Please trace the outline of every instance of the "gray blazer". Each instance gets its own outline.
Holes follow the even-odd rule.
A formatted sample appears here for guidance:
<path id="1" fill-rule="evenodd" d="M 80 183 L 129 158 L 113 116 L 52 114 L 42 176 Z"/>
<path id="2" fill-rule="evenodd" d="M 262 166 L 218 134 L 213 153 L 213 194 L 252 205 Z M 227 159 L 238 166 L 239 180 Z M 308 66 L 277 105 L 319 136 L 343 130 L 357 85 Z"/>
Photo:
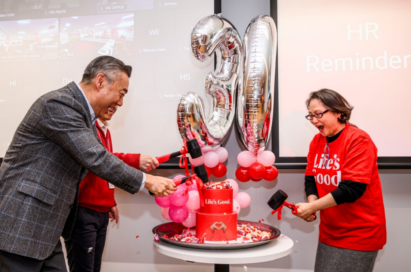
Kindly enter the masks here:
<path id="1" fill-rule="evenodd" d="M 45 259 L 51 254 L 64 230 L 63 237 L 69 238 L 75 219 L 77 208 L 78 185 L 86 174 L 88 170 L 107 181 L 128 192 L 137 193 L 142 183 L 143 173 L 129 166 L 107 151 L 99 141 L 90 114 L 86 99 L 74 82 L 58 90 L 50 92 L 42 96 L 33 104 L 17 129 L 0 168 L 0 250 L 41 260 Z"/>

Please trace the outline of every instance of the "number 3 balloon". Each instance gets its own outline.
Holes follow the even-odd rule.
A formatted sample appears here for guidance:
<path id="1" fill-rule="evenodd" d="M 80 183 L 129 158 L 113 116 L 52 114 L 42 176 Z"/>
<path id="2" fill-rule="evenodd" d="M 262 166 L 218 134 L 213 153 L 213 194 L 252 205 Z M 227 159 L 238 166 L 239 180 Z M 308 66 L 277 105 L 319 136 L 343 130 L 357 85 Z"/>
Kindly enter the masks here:
<path id="1" fill-rule="evenodd" d="M 241 80 L 241 72 L 242 46 L 241 39 L 233 25 L 219 15 L 211 15 L 200 20 L 194 28 L 191 35 L 191 40 L 192 52 L 196 59 L 203 61 L 213 57 L 215 52 L 217 56 L 217 63 L 215 71 L 210 73 L 206 78 L 205 83 L 205 92 L 213 97 L 213 107 L 209 116 L 205 116 L 205 112 L 203 100 L 197 94 L 191 93 L 187 93 L 182 97 L 178 106 L 177 115 L 178 128 L 183 139 L 190 139 L 197 138 L 200 143 L 211 145 L 221 144 L 233 123 L 235 114 L 235 97 L 237 85 Z"/>

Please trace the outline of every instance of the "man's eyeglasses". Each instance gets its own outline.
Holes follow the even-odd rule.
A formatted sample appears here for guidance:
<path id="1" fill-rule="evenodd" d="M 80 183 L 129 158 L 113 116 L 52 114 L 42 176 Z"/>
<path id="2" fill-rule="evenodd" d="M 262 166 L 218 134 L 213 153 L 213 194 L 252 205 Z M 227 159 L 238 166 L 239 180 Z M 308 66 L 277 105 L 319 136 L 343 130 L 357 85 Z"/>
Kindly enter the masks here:
<path id="1" fill-rule="evenodd" d="M 304 117 L 308 120 L 313 120 L 314 117 L 318 119 L 322 118 L 324 114 L 328 112 L 330 110 L 325 110 L 325 111 L 321 113 L 317 113 L 313 115 L 307 115 Z"/>

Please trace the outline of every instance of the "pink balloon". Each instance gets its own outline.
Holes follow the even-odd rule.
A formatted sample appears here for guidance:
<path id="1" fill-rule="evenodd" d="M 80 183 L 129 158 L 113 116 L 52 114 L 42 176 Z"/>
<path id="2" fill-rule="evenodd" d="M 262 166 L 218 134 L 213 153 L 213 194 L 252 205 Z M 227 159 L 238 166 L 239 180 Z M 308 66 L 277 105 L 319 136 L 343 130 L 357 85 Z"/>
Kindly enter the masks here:
<path id="1" fill-rule="evenodd" d="M 201 148 L 202 152 L 203 155 L 207 153 L 208 152 L 212 151 L 214 149 L 210 146 L 205 146 Z"/>
<path id="2" fill-rule="evenodd" d="M 262 164 L 266 167 L 272 166 L 274 164 L 275 160 L 275 156 L 273 152 L 269 151 L 263 151 L 257 155 L 257 162 Z"/>
<path id="3" fill-rule="evenodd" d="M 161 215 L 162 215 L 164 219 L 169 220 L 171 220 L 169 216 L 169 207 L 166 208 L 162 207 L 161 210 Z"/>
<path id="4" fill-rule="evenodd" d="M 192 180 L 193 184 L 189 186 L 188 185 L 187 187 L 187 183 L 180 184 L 178 187 L 184 188 L 185 191 L 187 188 L 188 187 L 188 191 L 197 191 L 198 189 L 196 184 L 196 180 Z"/>
<path id="5" fill-rule="evenodd" d="M 229 182 L 233 189 L 233 198 L 237 198 L 236 197 L 238 193 L 239 189 L 237 181 L 236 181 L 232 179 L 228 179 L 225 181 Z"/>
<path id="6" fill-rule="evenodd" d="M 188 200 L 188 192 L 186 195 L 186 187 L 184 186 L 177 186 L 177 190 L 170 196 L 169 195 L 170 200 L 170 204 L 174 206 L 184 206 Z"/>
<path id="7" fill-rule="evenodd" d="M 164 207 L 165 208 L 170 207 L 171 203 L 170 205 L 170 199 L 169 197 L 171 196 L 166 196 L 168 197 L 155 197 L 155 201 L 160 207 Z"/>
<path id="8" fill-rule="evenodd" d="M 239 153 L 237 157 L 237 161 L 240 166 L 248 168 L 249 167 L 254 163 L 256 162 L 256 159 L 250 151 L 243 151 Z"/>
<path id="9" fill-rule="evenodd" d="M 185 221 L 182 222 L 183 225 L 188 228 L 192 228 L 192 227 L 196 226 L 196 212 L 194 211 L 189 211 L 188 215 Z"/>
<path id="10" fill-rule="evenodd" d="M 204 155 L 204 165 L 210 168 L 214 168 L 219 162 L 219 158 L 217 154 L 215 152 L 211 151 Z"/>
<path id="11" fill-rule="evenodd" d="M 213 152 L 217 153 L 217 154 L 219 158 L 219 162 L 223 163 L 224 162 L 227 160 L 228 156 L 228 152 L 224 147 L 220 147 L 218 148 Z"/>
<path id="12" fill-rule="evenodd" d="M 189 159 L 191 161 L 189 162 L 195 166 L 201 165 L 204 164 L 203 159 L 204 159 L 203 156 L 196 158 L 195 159 L 191 158 L 191 155 Z"/>
<path id="13" fill-rule="evenodd" d="M 181 223 L 187 219 L 189 211 L 186 206 L 176 207 L 178 206 L 170 206 L 169 211 L 169 216 L 172 221 L 176 223 Z"/>
<path id="14" fill-rule="evenodd" d="M 235 198 L 235 199 L 239 204 L 241 208 L 246 208 L 250 205 L 251 201 L 251 198 L 249 194 L 245 192 L 239 192 Z"/>
<path id="15" fill-rule="evenodd" d="M 198 189 L 196 184 L 196 180 L 193 179 L 192 182 L 194 183 L 188 187 L 189 189 L 189 191 L 197 191 Z M 184 184 L 186 184 L 185 182 Z"/>
<path id="16" fill-rule="evenodd" d="M 190 210 L 196 210 L 200 208 L 200 202 L 199 195 L 198 191 L 189 191 L 188 194 L 189 198 L 186 204 L 186 207 Z"/>
<path id="17" fill-rule="evenodd" d="M 180 175 L 182 174 L 175 176 L 173 179 L 173 181 L 177 181 L 175 180 L 183 178 L 186 176 L 184 175 Z"/>
<path id="18" fill-rule="evenodd" d="M 240 205 L 236 199 L 233 199 L 233 212 L 236 212 L 238 214 L 240 213 L 241 209 Z M 170 209 L 171 211 L 171 208 Z"/>
<path id="19" fill-rule="evenodd" d="M 220 147 L 222 145 L 217 145 L 212 147 L 214 151 Z"/>
<path id="20" fill-rule="evenodd" d="M 184 189 L 185 191 L 187 188 L 187 187 L 185 183 L 178 185 L 178 189 L 180 187 Z"/>

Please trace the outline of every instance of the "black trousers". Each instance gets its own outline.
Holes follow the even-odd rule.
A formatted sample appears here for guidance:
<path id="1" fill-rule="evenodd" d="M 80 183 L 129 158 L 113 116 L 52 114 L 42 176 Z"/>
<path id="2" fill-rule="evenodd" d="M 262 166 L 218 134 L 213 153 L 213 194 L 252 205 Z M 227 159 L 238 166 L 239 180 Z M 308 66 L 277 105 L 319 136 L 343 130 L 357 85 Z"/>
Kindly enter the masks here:
<path id="1" fill-rule="evenodd" d="M 31 272 L 67 272 L 66 264 L 64 258 L 62 247 L 60 240 L 59 240 L 55 248 L 50 256 L 44 260 L 39 260 L 18 255 L 3 251 L 0 251 L 0 272 L 14 272 L 18 271 Z"/>
<path id="2" fill-rule="evenodd" d="M 70 241 L 65 242 L 67 252 L 67 256 L 70 269 L 71 272 L 99 272 L 101 268 L 102 256 L 106 239 L 107 227 L 109 219 L 108 213 L 103 213 L 82 207 L 79 208 L 75 225 Z"/>

